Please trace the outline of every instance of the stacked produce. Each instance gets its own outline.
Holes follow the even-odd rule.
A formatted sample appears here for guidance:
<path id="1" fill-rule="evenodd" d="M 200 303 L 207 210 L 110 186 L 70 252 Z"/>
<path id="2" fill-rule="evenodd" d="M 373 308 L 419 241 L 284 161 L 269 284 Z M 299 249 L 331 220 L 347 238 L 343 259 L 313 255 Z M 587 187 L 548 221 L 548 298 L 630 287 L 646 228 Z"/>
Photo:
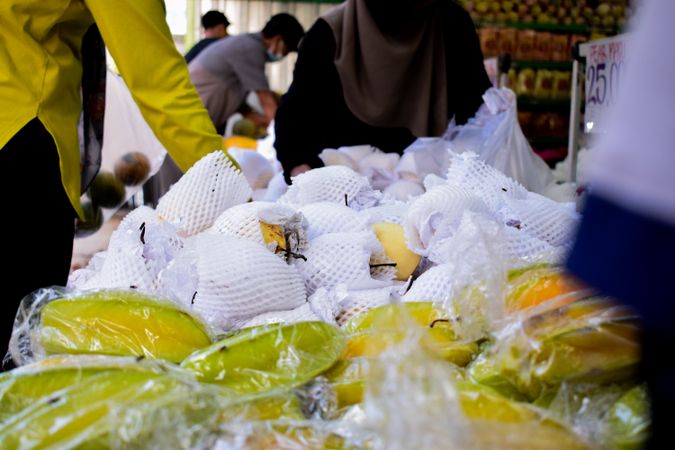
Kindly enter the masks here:
<path id="1" fill-rule="evenodd" d="M 585 0 L 531 0 L 523 1 L 495 0 L 491 1 L 481 0 L 462 1 L 464 7 L 468 10 L 474 20 L 491 23 L 513 23 L 517 22 L 562 25 L 578 25 L 610 28 L 623 26 L 627 17 L 631 16 L 631 10 L 628 0 L 608 0 L 597 2 L 593 2 Z"/>
<path id="2" fill-rule="evenodd" d="M 648 400 L 634 370 L 639 359 L 637 318 L 631 311 L 587 289 L 559 267 L 578 217 L 573 207 L 534 194 L 469 153 L 450 155 L 446 177 L 428 176 L 422 193 L 401 201 L 373 187 L 369 179 L 343 164 L 316 169 L 296 177 L 288 191 L 276 202 L 248 202 L 251 192 L 248 182 L 218 151 L 199 161 L 153 209 L 142 206 L 128 215 L 111 237 L 109 250 L 95 256 L 89 266 L 72 274 L 67 289 L 45 288 L 25 298 L 20 309 L 9 351 L 19 367 L 0 376 L 0 448 L 89 448 L 380 449 L 439 448 L 462 449 L 624 449 L 643 441 L 649 425 Z M 355 163 L 371 154 L 363 148 Z"/>

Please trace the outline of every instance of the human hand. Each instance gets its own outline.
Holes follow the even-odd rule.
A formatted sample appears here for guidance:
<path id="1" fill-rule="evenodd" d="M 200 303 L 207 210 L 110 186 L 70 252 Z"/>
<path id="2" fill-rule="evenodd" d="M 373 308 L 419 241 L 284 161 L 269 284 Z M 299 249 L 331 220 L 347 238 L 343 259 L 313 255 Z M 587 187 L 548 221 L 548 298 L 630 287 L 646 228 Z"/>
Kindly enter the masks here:
<path id="1" fill-rule="evenodd" d="M 293 177 L 305 172 L 306 172 L 312 169 L 311 168 L 308 164 L 300 164 L 302 165 L 295 166 L 290 172 L 290 176 Z"/>

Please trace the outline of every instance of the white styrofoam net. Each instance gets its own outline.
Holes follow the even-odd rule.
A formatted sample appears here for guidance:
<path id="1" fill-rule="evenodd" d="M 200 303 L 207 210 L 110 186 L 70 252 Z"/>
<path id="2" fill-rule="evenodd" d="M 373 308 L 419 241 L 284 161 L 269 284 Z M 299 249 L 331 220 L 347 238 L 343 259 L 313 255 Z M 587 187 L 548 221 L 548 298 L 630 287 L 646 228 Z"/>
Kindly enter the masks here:
<path id="1" fill-rule="evenodd" d="M 276 244 L 266 244 L 261 230 L 261 222 L 271 225 L 281 225 L 285 235 L 294 236 L 291 250 L 295 253 L 301 253 L 306 245 L 305 229 L 306 223 L 302 215 L 293 208 L 287 205 L 282 205 L 270 202 L 256 201 L 233 206 L 222 213 L 207 232 L 221 234 L 229 236 L 238 237 L 255 242 L 268 247 L 272 251 L 276 250 Z"/>
<path id="2" fill-rule="evenodd" d="M 198 285 L 192 302 L 196 310 L 215 326 L 226 329 L 238 326 L 256 316 L 270 311 L 291 310 L 301 306 L 306 300 L 305 287 L 297 269 L 258 244 L 243 239 L 215 234 L 202 233 L 191 238 L 185 243 L 188 251 L 193 250 L 197 258 Z"/>
<path id="3" fill-rule="evenodd" d="M 421 183 L 412 180 L 400 179 L 392 183 L 383 190 L 384 193 L 402 201 L 405 201 L 423 194 L 425 190 Z"/>
<path id="4" fill-rule="evenodd" d="M 520 229 L 537 238 L 554 246 L 562 246 L 569 245 L 575 226 L 579 219 L 574 203 L 559 203 L 535 193 L 528 193 L 524 199 L 506 198 L 505 202 L 510 212 L 514 214 Z"/>
<path id="5" fill-rule="evenodd" d="M 411 250 L 422 255 L 428 255 L 428 249 L 434 241 L 442 238 L 449 237 L 459 224 L 464 211 L 487 212 L 489 208 L 480 198 L 462 187 L 446 184 L 433 187 L 424 194 L 412 201 L 403 222 L 406 238 Z"/>
<path id="6" fill-rule="evenodd" d="M 279 199 L 280 203 L 293 205 L 299 207 L 309 204 L 324 201 L 342 204 L 347 204 L 350 208 L 361 209 L 374 206 L 382 195 L 377 191 L 373 191 L 366 177 L 362 176 L 345 166 L 336 165 L 314 169 L 294 177 L 288 191 Z"/>
<path id="7" fill-rule="evenodd" d="M 268 312 L 255 317 L 244 324 L 243 328 L 266 324 L 281 323 L 289 324 L 306 321 L 321 321 L 335 325 L 337 324 L 336 319 L 340 311 L 340 301 L 346 297 L 347 292 L 344 286 L 340 285 L 333 289 L 319 288 L 316 292 L 309 297 L 307 302 L 301 306 L 292 310 Z"/>
<path id="8" fill-rule="evenodd" d="M 479 197 L 493 212 L 502 207 L 504 197 L 525 199 L 528 191 L 515 181 L 484 162 L 475 153 L 469 152 L 458 154 L 451 153 L 451 163 L 447 175 L 447 183 L 451 186 L 460 187 Z"/>
<path id="9" fill-rule="evenodd" d="M 246 202 L 251 196 L 251 189 L 244 175 L 234 167 L 231 161 L 223 151 L 214 151 L 201 159 L 180 178 L 160 200 L 157 209 L 159 216 L 163 219 L 176 224 L 182 234 L 189 236 L 204 230 L 212 225 L 216 218 L 225 210 L 235 205 Z"/>
<path id="10" fill-rule="evenodd" d="M 342 204 L 327 202 L 310 203 L 298 209 L 306 219 L 308 224 L 307 231 L 307 237 L 311 240 L 323 234 L 339 232 L 354 232 L 366 230 L 366 220 L 362 217 L 360 213 Z"/>
<path id="11" fill-rule="evenodd" d="M 349 319 L 376 307 L 389 303 L 391 299 L 392 286 L 372 289 L 354 290 L 348 291 L 346 297 L 342 299 L 339 305 L 340 309 L 337 318 L 338 325 L 344 325 Z"/>
<path id="12" fill-rule="evenodd" d="M 309 303 L 306 303 L 292 310 L 266 312 L 255 317 L 243 324 L 242 328 L 246 328 L 277 323 L 290 324 L 306 321 L 318 321 L 320 320 L 312 310 Z"/>
<path id="13" fill-rule="evenodd" d="M 376 223 L 392 223 L 401 225 L 408 210 L 408 205 L 405 203 L 396 201 L 387 204 L 383 204 L 361 211 L 360 214 L 367 218 L 368 224 L 372 225 Z"/>
<path id="14" fill-rule="evenodd" d="M 324 234 L 311 241 L 309 247 L 305 253 L 306 261 L 296 259 L 294 262 L 304 280 L 309 294 L 313 294 L 318 288 L 324 287 L 329 289 L 343 283 L 348 289 L 361 289 L 385 286 L 391 284 L 391 280 L 376 280 L 371 277 L 370 264 L 371 255 L 375 253 L 383 253 L 382 247 L 372 231 L 347 232 Z"/>
<path id="15" fill-rule="evenodd" d="M 159 273 L 175 256 L 183 246 L 183 241 L 177 234 L 177 230 L 172 224 L 159 220 L 153 209 L 147 207 L 143 207 L 135 210 L 127 215 L 110 237 L 109 245 L 104 258 L 100 264 L 100 270 L 81 284 L 71 283 L 76 289 L 127 288 L 131 287 L 151 292 L 156 286 L 156 278 Z M 73 277 L 73 281 L 78 278 Z"/>

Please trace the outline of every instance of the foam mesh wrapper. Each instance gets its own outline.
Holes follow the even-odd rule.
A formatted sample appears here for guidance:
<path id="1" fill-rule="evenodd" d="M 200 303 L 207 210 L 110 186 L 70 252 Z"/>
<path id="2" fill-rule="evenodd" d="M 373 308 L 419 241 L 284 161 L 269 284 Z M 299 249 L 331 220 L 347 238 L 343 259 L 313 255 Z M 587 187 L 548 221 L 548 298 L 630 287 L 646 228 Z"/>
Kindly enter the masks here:
<path id="1" fill-rule="evenodd" d="M 357 232 L 366 230 L 366 219 L 362 217 L 361 213 L 354 210 L 342 204 L 324 201 L 322 202 L 310 203 L 299 208 L 299 210 L 307 220 L 307 235 L 310 240 L 324 234 L 340 232 Z"/>
<path id="2" fill-rule="evenodd" d="M 284 204 L 288 204 L 298 207 L 317 202 L 330 202 L 342 204 L 358 210 L 376 205 L 382 195 L 379 191 L 374 191 L 371 187 L 367 178 L 344 166 L 329 166 L 311 170 L 292 178 L 292 183 L 288 190 L 277 202 Z"/>
<path id="3" fill-rule="evenodd" d="M 156 210 L 163 220 L 176 224 L 181 234 L 188 236 L 193 235 L 210 227 L 221 213 L 230 207 L 246 202 L 251 197 L 252 191 L 246 179 L 239 169 L 234 166 L 228 156 L 223 151 L 215 151 L 205 156 L 192 166 L 169 190 L 160 200 Z"/>
<path id="4" fill-rule="evenodd" d="M 372 231 L 350 232 L 324 234 L 311 241 L 309 247 L 305 253 L 306 260 L 295 260 L 294 262 L 306 285 L 308 294 L 312 294 L 322 287 L 330 289 L 340 284 L 344 285 L 349 289 L 364 289 L 380 287 L 391 285 L 391 279 L 374 279 L 371 275 L 370 263 L 372 254 L 383 253 L 381 245 Z"/>
<path id="5" fill-rule="evenodd" d="M 198 285 L 192 302 L 195 309 L 206 317 L 208 321 L 218 328 L 225 329 L 239 326 L 256 316 L 271 311 L 292 310 L 302 305 L 306 300 L 306 293 L 302 278 L 295 267 L 290 265 L 261 245 L 247 240 L 223 235 L 204 233 L 190 238 L 186 243 L 188 250 L 192 249 L 197 258 Z"/>
<path id="6" fill-rule="evenodd" d="M 295 253 L 302 253 L 307 244 L 306 229 L 307 225 L 303 215 L 288 205 L 282 205 L 270 202 L 255 201 L 234 206 L 226 210 L 217 218 L 212 227 L 206 230 L 210 233 L 214 233 L 241 238 L 258 243 L 269 248 L 273 253 L 277 247 L 276 243 L 267 244 L 261 231 L 261 222 L 271 225 L 278 225 L 282 227 L 284 235 L 289 237 L 290 250 Z"/>
<path id="7" fill-rule="evenodd" d="M 81 281 L 69 284 L 73 287 L 79 289 L 132 288 L 152 293 L 157 286 L 157 278 L 160 272 L 172 261 L 183 246 L 183 239 L 179 237 L 177 228 L 170 223 L 160 220 L 155 211 L 148 207 L 143 206 L 131 211 L 122 221 L 118 227 L 112 234 L 104 257 L 100 263 L 100 269 L 85 278 L 76 276 L 72 279 Z M 88 265 L 85 270 L 92 271 Z"/>

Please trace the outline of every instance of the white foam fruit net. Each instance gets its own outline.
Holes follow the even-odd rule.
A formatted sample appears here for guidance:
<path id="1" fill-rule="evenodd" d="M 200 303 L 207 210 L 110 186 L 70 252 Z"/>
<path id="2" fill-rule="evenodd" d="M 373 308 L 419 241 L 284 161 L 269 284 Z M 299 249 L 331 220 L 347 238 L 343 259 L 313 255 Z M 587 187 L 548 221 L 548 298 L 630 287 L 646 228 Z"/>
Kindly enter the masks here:
<path id="1" fill-rule="evenodd" d="M 480 198 L 462 187 L 446 184 L 433 187 L 424 194 L 412 201 L 403 221 L 406 238 L 411 250 L 422 255 L 428 255 L 428 249 L 435 240 L 449 236 L 459 224 L 464 211 L 487 212 L 489 208 Z"/>
<path id="2" fill-rule="evenodd" d="M 482 161 L 475 153 L 467 152 L 456 154 L 450 151 L 451 163 L 447 175 L 447 183 L 451 186 L 460 187 L 479 197 L 488 206 L 491 211 L 495 211 L 502 207 L 504 197 L 524 199 L 527 195 L 528 191 L 514 180 Z"/>
<path id="3" fill-rule="evenodd" d="M 309 297 L 307 302 L 301 306 L 292 310 L 267 312 L 255 317 L 244 324 L 243 328 L 276 323 L 281 323 L 290 324 L 305 321 L 321 321 L 335 325 L 337 324 L 336 319 L 340 311 L 340 302 L 347 296 L 347 292 L 344 286 L 340 285 L 333 289 L 319 288 L 316 292 Z"/>
<path id="4" fill-rule="evenodd" d="M 535 193 L 528 193 L 524 199 L 506 198 L 506 205 L 518 220 L 518 228 L 539 239 L 554 246 L 565 246 L 570 244 L 571 236 L 579 217 L 575 210 L 573 203 L 559 203 Z"/>
<path id="5" fill-rule="evenodd" d="M 183 235 L 193 235 L 211 226 L 217 217 L 228 208 L 247 201 L 251 196 L 251 189 L 245 177 L 232 163 L 228 156 L 223 151 L 214 151 L 201 159 L 182 176 L 159 201 L 157 212 L 161 218 L 177 225 Z"/>
<path id="6" fill-rule="evenodd" d="M 292 251 L 297 253 L 303 250 L 306 243 L 304 227 L 306 226 L 304 219 L 295 209 L 287 205 L 281 205 L 270 202 L 257 201 L 234 206 L 223 212 L 216 220 L 208 232 L 243 238 L 266 246 L 261 229 L 261 222 L 271 225 L 280 225 L 285 233 L 300 237 Z M 271 251 L 276 249 L 275 243 Z"/>
<path id="7" fill-rule="evenodd" d="M 408 206 L 405 202 L 395 201 L 390 203 L 380 205 L 360 211 L 360 214 L 365 217 L 370 225 L 377 223 L 392 223 L 401 225 L 408 210 Z"/>
<path id="8" fill-rule="evenodd" d="M 375 253 L 383 253 L 382 247 L 372 231 L 354 232 L 333 233 L 322 235 L 311 241 L 305 254 L 306 260 L 295 260 L 294 262 L 304 280 L 308 293 L 313 294 L 318 288 L 323 287 L 330 289 L 341 283 L 349 289 L 360 289 L 382 287 L 391 284 L 391 280 L 376 280 L 371 277 L 370 264 L 371 255 Z"/>
<path id="9" fill-rule="evenodd" d="M 280 311 L 273 311 L 261 314 L 246 322 L 241 328 L 245 328 L 278 323 L 291 324 L 306 321 L 318 321 L 320 320 L 312 310 L 309 303 L 306 303 L 292 310 Z"/>
<path id="10" fill-rule="evenodd" d="M 355 209 L 360 209 L 375 205 L 381 196 L 381 193 L 372 190 L 367 178 L 344 166 L 327 166 L 309 171 L 294 177 L 288 191 L 279 199 L 279 203 L 290 204 L 298 207 L 317 202 L 329 202 L 345 204 Z"/>
<path id="11" fill-rule="evenodd" d="M 454 294 L 455 285 L 452 274 L 453 266 L 450 262 L 445 264 L 437 265 L 430 268 L 419 276 L 412 284 L 409 290 L 403 295 L 403 301 L 410 302 L 431 301 L 441 303 L 448 302 Z"/>
<path id="12" fill-rule="evenodd" d="M 155 211 L 147 207 L 141 207 L 129 213 L 111 235 L 108 248 L 100 265 L 100 270 L 80 285 L 72 286 L 81 289 L 112 288 L 134 288 L 151 292 L 156 286 L 156 278 L 159 273 L 175 256 L 183 246 L 183 241 L 177 234 L 177 230 L 172 224 L 159 220 Z"/>
<path id="13" fill-rule="evenodd" d="M 309 204 L 302 206 L 299 210 L 305 218 L 307 222 L 307 237 L 311 240 L 323 234 L 339 232 L 354 232 L 366 230 L 366 220 L 356 211 L 341 204 L 329 202 L 318 202 Z"/>
<path id="14" fill-rule="evenodd" d="M 203 233 L 189 239 L 186 243 L 188 250 L 193 250 L 197 256 L 198 285 L 192 302 L 196 310 L 215 326 L 226 329 L 238 326 L 256 316 L 270 311 L 291 310 L 301 306 L 306 300 L 305 288 L 301 277 L 296 268 L 288 264 L 258 244 L 243 239 L 214 234 Z"/>
<path id="15" fill-rule="evenodd" d="M 337 321 L 339 325 L 344 325 L 349 319 L 376 307 L 384 305 L 390 302 L 392 290 L 391 286 L 372 289 L 354 290 L 348 291 L 345 298 L 340 301 L 339 306 L 339 312 L 337 316 Z"/>

